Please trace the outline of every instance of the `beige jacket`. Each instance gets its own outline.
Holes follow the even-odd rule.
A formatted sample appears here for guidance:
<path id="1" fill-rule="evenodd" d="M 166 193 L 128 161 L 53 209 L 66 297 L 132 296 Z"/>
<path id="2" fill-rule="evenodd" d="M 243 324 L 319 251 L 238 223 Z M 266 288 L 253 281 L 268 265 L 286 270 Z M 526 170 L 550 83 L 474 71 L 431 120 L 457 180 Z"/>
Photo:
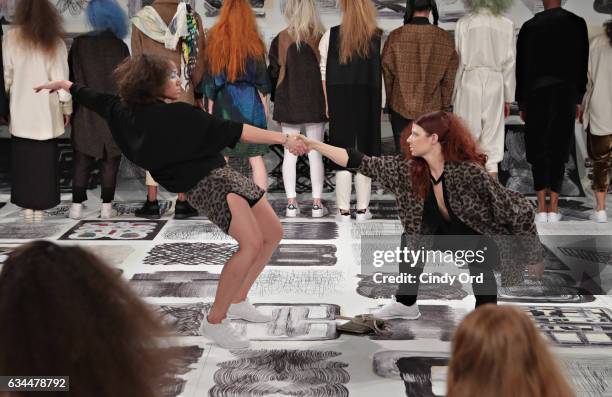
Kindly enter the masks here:
<path id="1" fill-rule="evenodd" d="M 72 99 L 70 94 L 63 90 L 53 93 L 48 91 L 34 92 L 33 87 L 54 80 L 68 80 L 69 74 L 66 45 L 62 40 L 58 40 L 54 56 L 49 56 L 40 51 L 24 48 L 18 39 L 18 28 L 13 28 L 4 35 L 2 49 L 4 72 L 5 88 L 10 99 L 10 133 L 17 137 L 36 140 L 47 140 L 60 137 L 65 131 L 63 115 L 68 115 L 72 113 Z"/>
<path id="2" fill-rule="evenodd" d="M 175 51 L 164 48 L 164 44 L 154 41 L 148 37 L 132 24 L 131 47 L 132 55 L 147 54 L 153 54 L 163 56 L 173 60 L 178 68 L 181 63 L 180 52 L 178 47 Z M 202 80 L 205 68 L 205 36 L 202 21 L 200 16 L 196 15 L 198 22 L 199 37 L 198 44 L 198 59 L 192 77 L 192 81 L 187 90 L 179 100 L 187 103 L 194 104 L 195 102 L 194 88 L 199 91 L 199 86 Z M 156 0 L 152 5 L 166 24 L 169 24 L 176 12 L 180 0 Z"/>

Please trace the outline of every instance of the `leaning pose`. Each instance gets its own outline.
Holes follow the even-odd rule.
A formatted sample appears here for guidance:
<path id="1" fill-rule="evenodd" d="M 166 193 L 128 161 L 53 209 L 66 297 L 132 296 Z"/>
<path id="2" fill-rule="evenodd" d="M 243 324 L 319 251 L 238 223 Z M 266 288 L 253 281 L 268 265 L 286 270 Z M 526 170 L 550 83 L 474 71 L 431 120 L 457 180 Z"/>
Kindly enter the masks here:
<path id="1" fill-rule="evenodd" d="M 64 80 L 51 82 L 35 87 L 36 91 L 47 89 L 53 92 L 60 90 L 70 91 L 77 103 L 98 113 L 108 122 L 113 136 L 125 156 L 139 166 L 148 170 L 159 183 L 170 192 L 186 192 L 190 201 L 201 204 L 198 209 L 208 216 L 210 220 L 238 242 L 240 248 L 227 262 L 221 274 L 214 304 L 203 324 L 203 332 L 221 346 L 227 348 L 247 348 L 250 342 L 239 335 L 225 317 L 228 315 L 253 322 L 266 322 L 272 319 L 258 311 L 247 300 L 248 292 L 282 239 L 282 227 L 272 208 L 264 196 L 264 191 L 253 182 L 227 166 L 221 152 L 222 148 L 235 146 L 238 141 L 262 144 L 282 144 L 298 155 L 305 153 L 305 147 L 297 138 L 214 117 L 197 107 L 182 102 L 168 103 L 163 101 L 178 99 L 182 92 L 178 71 L 173 62 L 155 55 L 140 55 L 125 61 L 115 71 L 119 96 L 99 93 L 87 87 Z M 168 131 L 172 131 L 172 139 L 168 139 Z"/>
<path id="2" fill-rule="evenodd" d="M 500 264 L 503 284 L 508 285 L 521 283 L 523 274 L 523 263 L 530 264 L 530 273 L 539 273 L 542 269 L 539 265 L 537 237 L 532 204 L 521 195 L 502 186 L 485 171 L 486 156 L 478 151 L 475 140 L 454 114 L 438 111 L 421 116 L 405 129 L 401 141 L 403 155 L 381 157 L 366 156 L 354 149 L 342 149 L 302 137 L 309 149 L 316 150 L 342 167 L 354 168 L 364 175 L 380 182 L 384 188 L 395 195 L 401 220 L 404 228 L 403 245 L 407 246 L 433 235 L 434 248 L 443 251 L 447 249 L 482 249 L 486 246 L 496 246 L 495 236 L 512 235 L 524 236 L 518 239 L 527 249 L 521 253 L 511 252 L 515 256 L 520 255 L 519 266 L 514 266 L 501 243 L 498 250 L 490 250 L 483 263 L 474 262 L 468 266 L 471 276 L 481 276 L 482 282 L 472 284 L 476 298 L 476 306 L 497 301 L 497 285 L 492 270 Z M 412 275 L 417 282 L 401 284 L 395 302 L 385 306 L 374 313 L 377 317 L 386 319 L 395 318 L 415 319 L 421 316 L 416 302 L 420 276 L 423 271 L 423 264 L 413 267 L 408 263 L 400 263 L 400 272 Z M 457 236 L 462 236 L 460 240 L 472 246 L 456 247 Z"/>

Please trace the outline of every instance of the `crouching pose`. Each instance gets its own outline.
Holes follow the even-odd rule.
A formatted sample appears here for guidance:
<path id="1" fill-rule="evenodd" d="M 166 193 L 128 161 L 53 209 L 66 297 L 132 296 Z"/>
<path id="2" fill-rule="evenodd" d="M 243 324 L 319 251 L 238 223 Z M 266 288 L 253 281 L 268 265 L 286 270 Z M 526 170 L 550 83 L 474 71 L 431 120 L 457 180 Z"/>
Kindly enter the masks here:
<path id="1" fill-rule="evenodd" d="M 164 103 L 178 99 L 182 91 L 178 71 L 173 62 L 159 56 L 141 55 L 125 61 L 115 71 L 119 96 L 103 94 L 69 81 L 55 81 L 35 87 L 36 92 L 47 88 L 53 92 L 60 90 L 70 91 L 77 103 L 96 112 L 108 122 L 114 139 L 125 156 L 139 166 L 150 171 L 155 180 L 170 192 L 187 192 L 188 199 L 214 223 L 238 242 L 240 248 L 226 263 L 221 274 L 214 304 L 203 324 L 204 333 L 224 348 L 247 348 L 250 342 L 237 333 L 227 319 L 227 315 L 253 322 L 266 322 L 272 319 L 259 312 L 247 300 L 248 292 L 282 239 L 282 226 L 264 195 L 264 191 L 247 178 L 227 166 L 221 152 L 224 147 L 232 147 L 239 141 L 263 144 L 282 144 L 296 155 L 305 154 L 305 145 L 294 136 L 262 130 L 254 127 L 216 118 L 199 108 L 182 102 Z"/>
<path id="2" fill-rule="evenodd" d="M 442 111 L 424 114 L 405 129 L 400 140 L 403 154 L 395 156 L 375 157 L 366 156 L 353 149 L 346 150 L 301 137 L 309 149 L 316 150 L 339 165 L 356 169 L 364 175 L 379 181 L 384 188 L 395 195 L 404 232 L 402 242 L 407 248 L 419 249 L 423 240 L 431 241 L 435 250 L 480 249 L 491 245 L 483 263 L 475 262 L 468 267 L 471 275 L 480 278 L 472 283 L 477 306 L 487 303 L 497 303 L 497 286 L 493 270 L 500 265 L 503 285 L 516 285 L 523 280 L 524 264 L 529 264 L 530 274 L 541 274 L 540 257 L 532 204 L 518 193 L 504 188 L 485 171 L 486 156 L 479 151 L 472 135 L 453 114 Z M 378 317 L 386 319 L 395 318 L 416 319 L 421 315 L 416 304 L 420 276 L 425 263 L 412 264 L 400 262 L 400 272 L 410 274 L 414 282 L 400 284 L 395 301 L 373 313 Z M 525 249 L 517 254 L 508 249 L 512 244 L 496 244 L 501 235 L 515 235 Z M 512 260 L 512 255 L 521 257 L 518 261 Z M 465 245 L 457 246 L 457 239 Z"/>

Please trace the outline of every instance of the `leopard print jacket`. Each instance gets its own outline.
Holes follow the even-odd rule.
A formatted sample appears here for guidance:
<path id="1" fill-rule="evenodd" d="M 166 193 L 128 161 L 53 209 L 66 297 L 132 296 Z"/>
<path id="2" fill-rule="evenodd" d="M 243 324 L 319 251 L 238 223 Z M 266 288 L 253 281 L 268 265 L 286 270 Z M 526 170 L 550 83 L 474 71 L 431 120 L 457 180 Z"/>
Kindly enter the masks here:
<path id="1" fill-rule="evenodd" d="M 506 188 L 490 177 L 485 169 L 474 163 L 462 162 L 446 162 L 444 168 L 444 181 L 448 195 L 447 199 L 454 214 L 469 227 L 481 234 L 492 237 L 499 247 L 502 285 L 506 286 L 522 284 L 526 265 L 540 263 L 542 254 L 534 219 L 535 215 L 534 206 L 519 193 Z M 408 239 L 431 235 L 433 231 L 428 229 L 427 225 L 423 220 L 424 200 L 413 193 L 412 183 L 410 175 L 411 162 L 399 155 L 378 157 L 363 156 L 357 171 L 381 183 L 384 188 L 395 195 L 399 212 L 399 216 Z"/>

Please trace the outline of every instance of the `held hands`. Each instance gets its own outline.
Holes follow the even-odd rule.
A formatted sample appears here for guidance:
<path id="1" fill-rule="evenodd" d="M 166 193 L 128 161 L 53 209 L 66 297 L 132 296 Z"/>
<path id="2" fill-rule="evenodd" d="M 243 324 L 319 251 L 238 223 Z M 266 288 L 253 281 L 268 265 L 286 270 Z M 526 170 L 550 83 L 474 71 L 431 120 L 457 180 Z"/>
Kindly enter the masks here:
<path id="1" fill-rule="evenodd" d="M 294 155 L 299 156 L 309 153 L 309 149 L 306 145 L 304 141 L 300 139 L 301 135 L 289 135 L 288 140 L 282 145 L 286 148 Z"/>
<path id="2" fill-rule="evenodd" d="M 65 80 L 61 80 L 57 81 L 53 81 L 37 86 L 33 88 L 35 91 L 37 93 L 45 89 L 50 91 L 51 93 L 56 92 L 62 89 L 68 91 L 69 91 L 73 83 L 69 81 Z"/>

